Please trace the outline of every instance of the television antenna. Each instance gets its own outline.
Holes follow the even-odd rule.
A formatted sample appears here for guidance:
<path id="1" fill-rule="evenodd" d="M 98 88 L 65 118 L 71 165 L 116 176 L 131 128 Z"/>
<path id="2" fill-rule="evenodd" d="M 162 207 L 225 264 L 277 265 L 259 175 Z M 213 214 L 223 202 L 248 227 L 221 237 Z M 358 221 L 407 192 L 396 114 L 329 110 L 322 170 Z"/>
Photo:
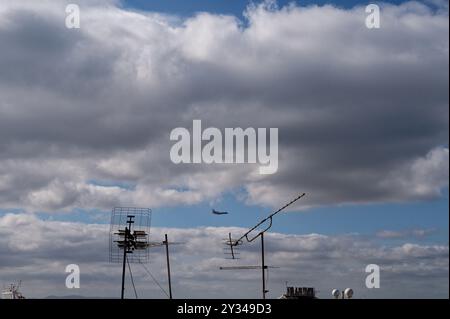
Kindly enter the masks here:
<path id="1" fill-rule="evenodd" d="M 262 269 L 262 293 L 263 299 L 266 299 L 266 294 L 268 291 L 266 288 L 266 275 L 265 273 L 268 268 L 274 268 L 266 265 L 265 264 L 264 234 L 268 230 L 272 227 L 273 217 L 297 201 L 306 196 L 306 193 L 303 193 L 292 200 L 277 210 L 261 221 L 237 239 L 233 239 L 231 233 L 229 233 L 228 239 L 225 240 L 225 244 L 230 247 L 230 252 L 225 254 L 231 255 L 231 259 L 239 259 L 235 256 L 238 255 L 236 248 L 244 243 L 244 238 L 249 244 L 255 240 L 259 237 L 261 240 L 261 266 L 243 266 L 231 268 L 232 267 L 220 267 L 219 269 L 223 270 L 228 269 Z M 262 225 L 268 222 L 268 226 L 259 231 L 256 235 L 250 236 L 256 229 Z"/>
<path id="2" fill-rule="evenodd" d="M 111 217 L 109 246 L 110 250 L 110 262 L 117 263 L 122 262 L 122 276 L 121 299 L 124 299 L 126 266 L 128 266 L 134 290 L 137 297 L 131 270 L 130 263 L 144 263 L 148 261 L 149 257 L 148 249 L 149 247 L 149 237 L 151 221 L 151 209 L 147 208 L 125 207 L 115 207 L 112 211 Z"/>

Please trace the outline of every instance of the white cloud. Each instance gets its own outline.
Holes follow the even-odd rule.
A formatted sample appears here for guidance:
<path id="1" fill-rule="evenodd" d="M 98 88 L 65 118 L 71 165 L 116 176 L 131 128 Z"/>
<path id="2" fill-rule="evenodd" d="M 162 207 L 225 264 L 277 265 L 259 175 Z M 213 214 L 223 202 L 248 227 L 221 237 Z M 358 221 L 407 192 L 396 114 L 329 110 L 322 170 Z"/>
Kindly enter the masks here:
<path id="1" fill-rule="evenodd" d="M 416 298 L 425 297 L 426 288 L 434 293 L 431 297 L 448 298 L 448 245 L 435 245 L 402 243 L 397 246 L 387 246 L 357 235 L 328 236 L 319 234 L 290 235 L 269 232 L 266 236 L 266 263 L 282 268 L 270 269 L 269 280 L 270 297 L 278 297 L 284 290 L 285 280 L 294 285 L 312 285 L 319 289 L 321 298 L 330 298 L 331 288 L 351 286 L 355 289 L 357 298 Z M 72 295 L 117 297 L 120 290 L 120 264 L 108 264 L 108 225 L 74 223 L 70 222 L 44 221 L 28 214 L 8 214 L 0 218 L 0 253 L 3 257 L 0 261 L 0 283 L 6 283 L 19 279 L 23 279 L 23 292 L 30 297 L 44 297 L 50 295 Z M 237 261 L 227 260 L 223 254 L 223 240 L 229 231 L 237 235 L 245 230 L 238 228 L 203 227 L 187 229 L 167 228 L 152 228 L 151 241 L 160 241 L 167 232 L 170 240 L 184 243 L 171 246 L 173 285 L 175 296 L 181 298 L 259 297 L 260 273 L 251 270 L 232 272 L 218 270 L 219 266 L 236 265 L 256 265 L 260 263 L 259 243 L 240 245 L 241 259 Z M 134 275 L 140 297 L 164 298 L 164 295 L 148 276 L 140 265 L 132 264 Z M 147 266 L 162 285 L 166 286 L 165 257 L 163 248 L 152 248 L 150 262 Z M 365 288 L 365 265 L 375 263 L 381 266 L 381 289 L 374 291 Z M 65 288 L 65 266 L 73 262 L 81 267 L 81 289 L 74 291 Z M 131 287 L 127 285 L 127 292 L 131 295 Z"/>
<path id="2" fill-rule="evenodd" d="M 436 231 L 433 229 L 412 229 L 408 230 L 400 231 L 384 230 L 380 231 L 375 235 L 378 237 L 386 239 L 396 239 L 417 238 L 423 238 L 428 236 L 434 233 Z"/>

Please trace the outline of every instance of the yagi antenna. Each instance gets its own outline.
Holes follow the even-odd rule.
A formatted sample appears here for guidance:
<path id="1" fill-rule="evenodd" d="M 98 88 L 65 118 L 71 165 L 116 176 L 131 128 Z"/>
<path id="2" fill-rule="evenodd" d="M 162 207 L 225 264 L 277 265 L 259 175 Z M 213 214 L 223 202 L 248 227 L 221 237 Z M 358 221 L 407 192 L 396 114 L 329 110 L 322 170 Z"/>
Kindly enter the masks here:
<path id="1" fill-rule="evenodd" d="M 232 239 L 231 234 L 230 232 L 229 235 L 227 239 L 224 239 L 224 243 L 226 246 L 224 254 L 226 255 L 230 255 L 232 257 L 226 259 L 239 259 L 239 258 L 235 256 L 239 255 L 238 249 L 238 245 L 241 245 L 243 242 L 241 239 L 238 243 L 237 241 Z M 228 249 L 229 247 L 229 251 Z"/>
<path id="2" fill-rule="evenodd" d="M 273 217 L 306 195 L 306 193 L 304 193 L 294 198 L 294 199 L 277 210 L 261 221 L 249 230 L 243 235 L 238 239 L 233 241 L 235 246 L 239 245 L 243 241 L 244 237 L 247 241 L 247 242 L 251 242 L 253 241 L 263 233 L 270 229 L 272 227 Z M 250 238 L 249 239 L 249 234 L 267 221 L 269 221 L 269 225 L 266 228 L 261 231 L 256 235 Z"/>
<path id="3" fill-rule="evenodd" d="M 292 200 L 277 210 L 272 213 L 264 219 L 251 228 L 245 233 L 237 239 L 233 239 L 230 232 L 228 237 L 229 238 L 225 240 L 225 244 L 229 246 L 230 252 L 225 253 L 228 255 L 231 255 L 231 259 L 237 259 L 238 252 L 237 251 L 237 247 L 243 243 L 244 239 L 249 243 L 253 242 L 256 238 L 261 237 L 261 266 L 255 267 L 256 266 L 228 267 L 221 267 L 222 270 L 229 269 L 262 269 L 262 291 L 263 299 L 265 299 L 268 291 L 266 288 L 265 271 L 270 267 L 265 264 L 264 239 L 264 233 L 269 230 L 272 226 L 273 221 L 273 217 L 297 201 L 304 197 L 307 193 L 303 193 Z M 260 231 L 254 236 L 249 236 L 253 231 L 266 222 L 269 222 L 268 226 Z"/>
<path id="4" fill-rule="evenodd" d="M 258 269 L 262 269 L 262 267 L 260 266 L 256 266 L 257 265 L 253 266 L 222 266 L 218 268 L 221 270 L 249 270 Z M 281 267 L 271 266 L 265 266 L 266 269 L 271 268 L 279 268 Z"/>

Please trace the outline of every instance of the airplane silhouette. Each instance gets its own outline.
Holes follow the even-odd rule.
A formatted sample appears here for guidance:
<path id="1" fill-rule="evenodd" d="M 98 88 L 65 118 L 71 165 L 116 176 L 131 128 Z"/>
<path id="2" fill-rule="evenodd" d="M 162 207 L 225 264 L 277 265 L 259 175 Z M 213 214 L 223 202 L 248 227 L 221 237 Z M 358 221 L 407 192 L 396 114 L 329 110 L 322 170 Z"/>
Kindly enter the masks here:
<path id="1" fill-rule="evenodd" d="M 228 212 L 218 211 L 217 211 L 214 209 L 212 209 L 212 213 L 218 215 L 223 215 L 228 214 Z"/>

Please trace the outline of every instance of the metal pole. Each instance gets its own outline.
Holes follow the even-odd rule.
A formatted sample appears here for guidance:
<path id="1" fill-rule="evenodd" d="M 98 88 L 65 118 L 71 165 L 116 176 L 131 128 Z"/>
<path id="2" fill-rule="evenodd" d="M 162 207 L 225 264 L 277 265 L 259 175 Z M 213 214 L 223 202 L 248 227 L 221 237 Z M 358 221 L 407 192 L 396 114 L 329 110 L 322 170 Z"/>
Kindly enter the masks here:
<path id="1" fill-rule="evenodd" d="M 262 233 L 260 234 L 261 238 L 261 246 L 262 268 L 262 283 L 263 295 L 263 299 L 266 299 L 266 294 L 265 277 L 265 270 L 264 247 L 264 233 Z"/>
<path id="2" fill-rule="evenodd" d="M 134 216 L 130 215 L 127 216 L 128 220 L 127 222 L 129 227 L 125 227 L 124 246 L 123 265 L 122 278 L 122 282 L 121 299 L 124 299 L 125 283 L 126 260 L 127 259 L 128 247 L 128 238 L 130 234 L 131 236 L 131 226 L 134 222 L 134 220 L 133 222 Z"/>
<path id="3" fill-rule="evenodd" d="M 167 269 L 168 276 L 169 294 L 169 298 L 172 299 L 172 295 L 171 280 L 170 264 L 169 255 L 169 248 L 168 237 L 166 233 L 165 235 L 165 239 L 164 243 L 166 248 Z"/>
<path id="4" fill-rule="evenodd" d="M 122 278 L 121 298 L 122 299 L 124 299 L 125 283 L 125 273 L 126 267 L 125 269 L 126 263 L 127 253 L 127 249 L 128 241 L 127 243 L 128 233 L 128 229 L 126 226 L 125 230 L 124 247 L 123 261 Z"/>

